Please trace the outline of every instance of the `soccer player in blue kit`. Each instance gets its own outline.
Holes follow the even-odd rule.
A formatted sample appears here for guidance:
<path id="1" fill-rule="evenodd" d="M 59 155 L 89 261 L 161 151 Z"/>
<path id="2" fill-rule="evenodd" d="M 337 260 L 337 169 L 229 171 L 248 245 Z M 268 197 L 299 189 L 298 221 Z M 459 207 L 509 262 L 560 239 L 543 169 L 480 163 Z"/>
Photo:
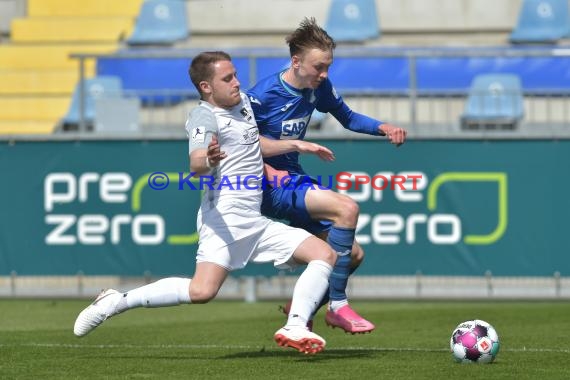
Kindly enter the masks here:
<path id="1" fill-rule="evenodd" d="M 325 320 L 329 326 L 338 327 L 350 333 L 369 333 L 375 328 L 374 324 L 360 316 L 348 303 L 346 291 L 349 276 L 362 262 L 364 255 L 362 247 L 354 240 L 359 211 L 358 204 L 348 196 L 317 186 L 311 186 L 306 182 L 311 180 L 299 163 L 299 149 L 294 142 L 304 139 L 311 115 L 315 109 L 323 113 L 330 113 L 346 128 L 354 132 L 387 137 L 390 142 L 398 146 L 406 141 L 406 130 L 352 111 L 335 90 L 327 75 L 333 60 L 333 53 L 336 43 L 316 22 L 314 18 L 305 18 L 297 29 L 285 39 L 289 46 L 291 60 L 290 67 L 261 80 L 247 92 L 262 137 L 261 141 L 267 175 L 286 170 L 292 180 L 285 186 L 267 186 L 263 193 L 262 213 L 267 216 L 289 221 L 292 226 L 301 227 L 327 241 L 338 254 L 337 260 L 330 278 L 329 292 L 321 302 L 321 306 L 328 304 Z M 326 149 L 315 144 L 316 149 Z M 283 310 L 288 314 L 288 305 Z M 307 326 L 312 326 L 312 319 Z"/>

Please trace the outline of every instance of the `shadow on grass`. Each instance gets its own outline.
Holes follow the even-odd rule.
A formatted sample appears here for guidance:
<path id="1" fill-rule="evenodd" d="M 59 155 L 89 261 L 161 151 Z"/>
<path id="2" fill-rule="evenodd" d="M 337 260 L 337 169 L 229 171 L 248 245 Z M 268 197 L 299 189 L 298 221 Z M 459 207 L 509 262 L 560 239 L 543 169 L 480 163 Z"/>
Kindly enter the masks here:
<path id="1" fill-rule="evenodd" d="M 327 350 L 315 355 L 308 355 L 300 353 L 292 349 L 274 350 L 276 349 L 266 350 L 264 347 L 257 351 L 239 352 L 218 356 L 214 360 L 240 360 L 249 359 L 256 360 L 266 358 L 285 358 L 302 362 L 326 362 L 332 360 L 338 360 L 342 359 L 349 360 L 363 358 L 367 358 L 378 357 L 379 352 L 374 350 L 344 350 L 340 349 L 336 350 L 332 349 Z M 180 353 L 165 355 L 151 355 L 139 353 L 131 353 L 133 354 L 111 355 L 113 356 L 102 355 L 105 359 L 122 360 L 148 360 L 181 361 L 196 360 L 201 361 L 214 359 L 210 354 L 202 354 L 191 355 Z M 75 357 L 80 360 L 87 359 L 93 359 L 92 354 L 87 357 Z"/>
<path id="2" fill-rule="evenodd" d="M 218 357 L 217 359 L 248 359 L 271 358 L 280 357 L 297 359 L 303 361 L 323 361 L 345 359 L 366 358 L 378 356 L 378 351 L 365 349 L 359 350 L 328 349 L 316 355 L 308 355 L 297 352 L 293 349 L 273 350 L 266 350 L 262 348 L 258 351 L 254 351 L 235 353 Z"/>

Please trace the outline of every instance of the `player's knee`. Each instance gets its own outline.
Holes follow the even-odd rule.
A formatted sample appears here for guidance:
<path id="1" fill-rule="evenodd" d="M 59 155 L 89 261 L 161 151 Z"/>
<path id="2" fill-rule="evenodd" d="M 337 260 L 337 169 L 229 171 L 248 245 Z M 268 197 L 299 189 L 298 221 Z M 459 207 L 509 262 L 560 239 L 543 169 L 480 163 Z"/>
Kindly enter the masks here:
<path id="1" fill-rule="evenodd" d="M 332 266 L 336 263 L 337 255 L 335 251 L 327 244 L 323 244 L 322 247 L 319 252 L 320 252 L 320 256 L 318 259 L 326 262 Z"/>
<path id="2" fill-rule="evenodd" d="M 347 196 L 341 196 L 337 205 L 337 207 L 340 219 L 345 223 L 342 224 L 356 224 L 360 212 L 358 204 L 351 198 Z"/>
<path id="3" fill-rule="evenodd" d="M 190 287 L 190 298 L 192 303 L 197 304 L 201 304 L 208 303 L 216 297 L 218 290 L 207 286 L 203 286 L 197 285 L 196 286 L 192 283 Z"/>
<path id="4" fill-rule="evenodd" d="M 345 216 L 351 218 L 357 219 L 360 211 L 359 208 L 358 204 L 352 199 L 348 197 L 346 198 L 348 198 L 343 204 L 343 208 Z"/>
<path id="5" fill-rule="evenodd" d="M 314 260 L 319 260 L 324 261 L 333 266 L 336 261 L 336 254 L 330 245 L 316 236 L 310 236 L 296 249 L 293 255 L 294 258 L 297 262 L 306 264 Z"/>
<path id="6" fill-rule="evenodd" d="M 326 243 L 322 240 L 315 238 L 314 242 L 315 246 L 311 248 L 310 260 L 321 260 L 326 262 L 332 266 L 335 264 L 337 257 L 336 253 L 329 244 Z"/>

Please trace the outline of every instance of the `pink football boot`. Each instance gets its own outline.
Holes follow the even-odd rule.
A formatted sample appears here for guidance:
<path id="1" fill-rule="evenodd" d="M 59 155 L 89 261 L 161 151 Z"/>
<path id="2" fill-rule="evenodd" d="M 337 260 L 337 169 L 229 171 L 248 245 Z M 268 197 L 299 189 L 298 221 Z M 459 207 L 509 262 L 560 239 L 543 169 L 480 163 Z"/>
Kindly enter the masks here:
<path id="1" fill-rule="evenodd" d="M 366 320 L 356 313 L 349 305 L 345 305 L 334 312 L 330 310 L 327 310 L 325 321 L 327 325 L 333 328 L 338 327 L 351 334 L 366 333 L 373 331 L 375 328 L 374 324 Z"/>

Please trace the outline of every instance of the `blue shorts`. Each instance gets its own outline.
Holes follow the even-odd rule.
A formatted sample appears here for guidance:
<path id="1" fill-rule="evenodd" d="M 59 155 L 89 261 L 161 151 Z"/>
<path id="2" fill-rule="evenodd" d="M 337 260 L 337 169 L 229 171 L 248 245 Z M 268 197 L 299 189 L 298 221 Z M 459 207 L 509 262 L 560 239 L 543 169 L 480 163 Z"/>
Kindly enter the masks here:
<path id="1" fill-rule="evenodd" d="M 276 188 L 268 186 L 263 190 L 263 199 L 261 207 L 262 214 L 271 218 L 289 221 L 290 226 L 301 228 L 313 234 L 317 234 L 327 231 L 332 227 L 333 223 L 327 220 L 312 220 L 306 208 L 305 199 L 306 192 L 317 186 L 311 184 L 318 184 L 317 180 L 307 175 L 291 175 L 291 179 L 285 186 Z"/>

